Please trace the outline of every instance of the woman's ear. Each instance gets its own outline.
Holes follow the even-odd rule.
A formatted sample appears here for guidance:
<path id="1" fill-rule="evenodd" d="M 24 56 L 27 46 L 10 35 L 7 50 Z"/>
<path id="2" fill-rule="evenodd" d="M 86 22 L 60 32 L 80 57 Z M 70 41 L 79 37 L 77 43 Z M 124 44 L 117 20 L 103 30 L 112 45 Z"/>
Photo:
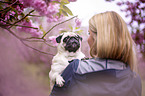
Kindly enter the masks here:
<path id="1" fill-rule="evenodd" d="M 56 42 L 59 43 L 61 42 L 61 39 L 63 35 L 59 35 L 56 39 Z"/>

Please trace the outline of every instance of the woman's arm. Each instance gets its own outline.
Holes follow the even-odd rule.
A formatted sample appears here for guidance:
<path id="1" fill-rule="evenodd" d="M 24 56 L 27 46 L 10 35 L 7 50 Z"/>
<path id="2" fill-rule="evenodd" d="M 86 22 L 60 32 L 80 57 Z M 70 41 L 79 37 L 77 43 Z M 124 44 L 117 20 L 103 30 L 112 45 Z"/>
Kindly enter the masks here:
<path id="1" fill-rule="evenodd" d="M 67 95 L 68 93 L 68 89 L 71 82 L 72 76 L 76 70 L 78 66 L 79 62 L 79 61 L 80 60 L 76 59 L 72 61 L 66 68 L 62 74 L 63 79 L 64 77 L 65 82 L 63 87 L 59 87 L 55 84 L 51 93 L 50 96 L 69 96 Z"/>

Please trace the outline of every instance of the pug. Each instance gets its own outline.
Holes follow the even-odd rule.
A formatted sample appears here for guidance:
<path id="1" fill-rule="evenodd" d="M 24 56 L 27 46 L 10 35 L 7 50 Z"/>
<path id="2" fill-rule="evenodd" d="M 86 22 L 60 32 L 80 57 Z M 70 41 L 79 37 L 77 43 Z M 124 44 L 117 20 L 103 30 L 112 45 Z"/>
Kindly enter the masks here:
<path id="1" fill-rule="evenodd" d="M 60 35 L 56 38 L 56 42 L 58 43 L 57 50 L 57 54 L 53 57 L 52 62 L 51 69 L 49 73 L 50 83 L 51 89 L 52 91 L 52 88 L 55 82 L 56 82 L 56 84 L 60 87 L 62 87 L 63 86 L 65 81 L 64 80 L 62 76 L 61 75 L 64 69 L 68 66 L 69 62 L 70 61 L 74 59 L 81 59 L 85 57 L 85 56 L 81 51 L 81 45 L 82 37 L 81 37 L 75 33 L 73 32 L 66 32 Z"/>

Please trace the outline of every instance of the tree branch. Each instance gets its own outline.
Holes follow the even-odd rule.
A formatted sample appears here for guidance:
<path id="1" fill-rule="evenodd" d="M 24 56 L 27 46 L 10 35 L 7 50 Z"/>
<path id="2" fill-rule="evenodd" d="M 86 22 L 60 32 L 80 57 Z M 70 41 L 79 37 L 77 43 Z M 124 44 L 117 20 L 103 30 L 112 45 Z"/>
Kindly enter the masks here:
<path id="1" fill-rule="evenodd" d="M 55 25 L 42 36 L 42 39 L 54 28 L 59 25 L 64 23 L 78 16 L 75 16 L 69 19 L 59 23 Z"/>
<path id="2" fill-rule="evenodd" d="M 10 7 L 18 1 L 19 0 L 14 1 L 12 4 L 11 4 L 8 6 L 6 7 Z"/>
<path id="3" fill-rule="evenodd" d="M 39 28 L 27 26 L 19 25 L 13 25 L 16 26 L 25 27 L 28 28 L 37 29 Z"/>
<path id="4" fill-rule="evenodd" d="M 43 43 L 47 45 L 55 48 L 55 46 L 53 46 L 49 44 L 48 44 L 46 40 L 42 41 L 45 42 Z"/>
<path id="5" fill-rule="evenodd" d="M 19 20 L 13 23 L 8 29 L 9 29 L 15 25 L 16 23 L 20 22 L 28 16 L 33 12 L 35 11 L 33 10 L 32 10 L 22 18 Z"/>
<path id="6" fill-rule="evenodd" d="M 0 20 L 1 20 L 7 24 L 3 25 L 0 24 L 0 26 L 7 26 L 14 25 L 10 23 L 5 21 L 4 20 L 0 18 Z M 15 24 L 14 26 L 26 27 L 27 28 L 37 29 L 39 28 L 27 26 L 21 25 L 17 25 Z"/>
<path id="7" fill-rule="evenodd" d="M 24 45 L 32 49 L 41 53 L 50 55 L 54 56 L 54 54 L 49 53 L 41 51 L 41 50 L 34 48 L 23 42 L 25 41 L 21 40 L 20 40 Z"/>
<path id="8" fill-rule="evenodd" d="M 35 42 L 42 42 L 47 45 L 53 47 L 55 47 L 50 45 L 49 45 L 46 40 L 45 38 L 44 40 L 44 38 L 51 30 L 57 26 L 66 22 L 78 16 L 75 16 L 69 19 L 59 23 L 55 25 L 47 32 L 42 36 L 42 38 L 34 37 L 26 38 L 22 38 L 18 36 L 12 31 L 9 29 L 12 28 L 14 26 L 18 26 L 32 28 L 36 29 L 37 28 L 27 26 L 19 25 L 15 25 L 19 22 L 20 22 L 28 16 L 33 12 L 35 11 L 33 10 L 31 11 L 26 15 L 24 17 L 17 21 L 12 24 L 9 25 L 12 25 L 8 28 L 3 28 L 5 29 L 14 36 L 18 39 L 26 46 L 32 49 L 41 53 L 50 55 L 55 56 L 53 54 L 41 51 L 41 50 L 34 48 L 31 46 L 25 43 L 24 41 Z M 31 40 L 33 39 L 38 39 L 36 40 Z M 44 41 L 39 41 L 42 40 Z"/>
<path id="9" fill-rule="evenodd" d="M 36 17 L 40 17 L 42 16 L 36 15 L 28 15 L 31 16 Z"/>
<path id="10" fill-rule="evenodd" d="M 11 3 L 0 1 L 0 3 L 6 3 L 11 4 L 5 8 L 1 10 L 0 11 L 3 11 L 7 9 L 7 8 L 12 9 L 10 7 L 15 4 L 18 0 L 14 1 L 13 3 Z"/>
<path id="11" fill-rule="evenodd" d="M 0 3 L 12 4 L 13 3 L 2 1 L 0 1 Z M 16 5 L 23 5 L 21 3 L 17 3 Z"/>
<path id="12" fill-rule="evenodd" d="M 22 38 L 18 36 L 13 32 L 9 29 L 5 28 L 6 30 L 18 39 L 22 40 L 24 38 Z"/>
<path id="13" fill-rule="evenodd" d="M 51 55 L 54 56 L 53 54 L 50 53 L 44 52 L 40 50 L 32 47 L 32 46 L 30 46 L 23 41 L 29 41 L 29 42 L 32 42 L 32 40 L 31 41 L 24 38 L 22 38 L 18 36 L 13 32 L 10 29 L 6 29 L 9 33 L 11 33 L 13 36 L 15 36 L 17 39 L 19 39 L 24 45 L 36 51 L 37 51 L 44 54 L 48 54 L 48 55 Z M 46 41 L 44 39 L 42 39 L 43 41 L 41 41 L 41 42 L 44 42 L 46 44 Z M 50 45 L 48 43 L 47 45 L 48 45 L 50 46 L 53 47 L 53 46 Z M 35 41 L 36 42 L 39 40 Z M 40 41 L 39 41 L 40 42 Z"/>
<path id="14" fill-rule="evenodd" d="M 13 4 L 9 2 L 0 1 L 0 3 L 2 3 Z"/>
<path id="15" fill-rule="evenodd" d="M 36 37 L 29 37 L 27 38 L 24 39 L 41 39 L 43 38 Z M 45 39 L 43 39 L 43 40 L 44 40 Z"/>

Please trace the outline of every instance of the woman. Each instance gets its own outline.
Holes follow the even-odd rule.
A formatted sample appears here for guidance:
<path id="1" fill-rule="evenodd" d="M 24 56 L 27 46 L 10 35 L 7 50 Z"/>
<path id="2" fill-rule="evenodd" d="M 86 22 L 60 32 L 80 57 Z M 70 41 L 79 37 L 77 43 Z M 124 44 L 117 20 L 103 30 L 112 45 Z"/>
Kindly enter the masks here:
<path id="1" fill-rule="evenodd" d="M 86 60 L 73 60 L 67 67 L 62 74 L 63 77 L 65 81 L 65 83 L 63 87 L 59 87 L 55 85 L 50 96 L 141 96 L 141 80 L 139 76 L 134 72 L 136 68 L 136 60 L 135 45 L 127 28 L 127 26 L 123 19 L 116 12 L 110 11 L 108 12 L 107 12 L 95 15 L 89 20 L 89 34 L 88 43 L 90 47 L 90 54 L 93 58 Z"/>

